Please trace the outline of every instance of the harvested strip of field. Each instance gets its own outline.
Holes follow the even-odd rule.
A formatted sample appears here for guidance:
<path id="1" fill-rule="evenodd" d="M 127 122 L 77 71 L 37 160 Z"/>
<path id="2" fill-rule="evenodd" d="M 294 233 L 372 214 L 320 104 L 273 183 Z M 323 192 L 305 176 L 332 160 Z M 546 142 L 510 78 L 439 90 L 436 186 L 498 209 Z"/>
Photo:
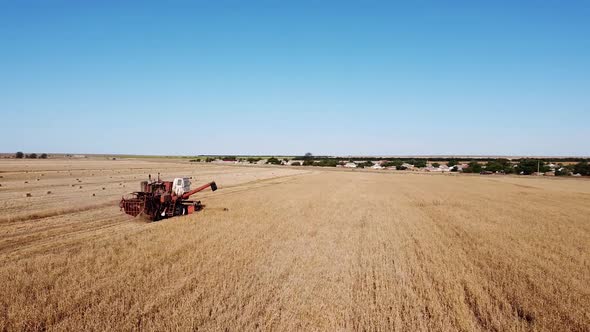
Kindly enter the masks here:
<path id="1" fill-rule="evenodd" d="M 162 178 L 171 180 L 176 177 L 192 177 L 193 186 L 215 180 L 221 188 L 266 179 L 307 173 L 310 171 L 302 170 L 268 168 L 215 166 L 199 164 L 139 161 L 82 160 L 78 161 L 64 160 L 39 160 L 34 162 L 17 160 L 5 160 L 0 163 L 0 170 L 5 171 L 0 189 L 0 208 L 3 212 L 0 218 L 0 222 L 25 220 L 58 215 L 90 208 L 104 206 L 120 199 L 122 195 L 139 190 L 139 181 L 146 180 L 150 173 L 155 180 L 158 173 L 162 173 Z"/>
<path id="2" fill-rule="evenodd" d="M 0 271 L 0 309 L 0 329 L 184 330 L 188 329 L 221 330 L 421 330 L 474 331 L 559 330 L 586 331 L 590 325 L 590 200 L 586 181 L 508 178 L 499 181 L 485 177 L 400 175 L 359 172 L 316 172 L 265 180 L 237 181 L 218 192 L 205 194 L 207 208 L 199 214 L 149 224 L 120 215 L 117 207 L 104 207 L 36 220 L 0 224 L 0 259 L 4 263 Z"/>

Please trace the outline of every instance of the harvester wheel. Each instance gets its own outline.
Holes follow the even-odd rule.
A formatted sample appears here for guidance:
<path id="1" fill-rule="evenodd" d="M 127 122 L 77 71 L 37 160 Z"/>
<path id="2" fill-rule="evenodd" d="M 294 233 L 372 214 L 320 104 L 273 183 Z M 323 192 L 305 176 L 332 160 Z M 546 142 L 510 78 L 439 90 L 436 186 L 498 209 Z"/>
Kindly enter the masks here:
<path id="1" fill-rule="evenodd" d="M 201 211 L 203 209 L 203 205 L 202 205 L 201 201 L 197 201 L 194 205 L 195 209 L 195 211 Z"/>
<path id="2" fill-rule="evenodd" d="M 184 206 L 181 204 L 177 204 L 175 207 L 174 215 L 177 216 L 183 215 L 184 213 Z"/>

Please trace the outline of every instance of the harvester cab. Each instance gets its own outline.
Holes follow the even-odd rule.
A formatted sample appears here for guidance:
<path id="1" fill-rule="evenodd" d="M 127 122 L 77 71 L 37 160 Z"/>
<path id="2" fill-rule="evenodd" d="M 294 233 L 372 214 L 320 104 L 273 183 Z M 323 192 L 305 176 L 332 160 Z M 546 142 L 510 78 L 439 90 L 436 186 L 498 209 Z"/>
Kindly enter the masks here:
<path id="1" fill-rule="evenodd" d="M 185 178 L 175 178 L 173 182 L 173 186 L 172 191 L 178 196 L 182 196 L 185 192 L 189 192 L 191 183 L 189 178 L 183 177 Z"/>
<path id="2" fill-rule="evenodd" d="M 210 187 L 212 191 L 217 191 L 217 186 L 215 182 L 210 182 L 192 190 L 190 188 L 191 183 L 189 178 L 185 177 L 179 178 L 175 178 L 174 181 L 161 181 L 159 174 L 157 180 L 152 181 L 151 175 L 148 177 L 149 181 L 142 181 L 140 184 L 140 191 L 129 194 L 120 201 L 120 207 L 125 213 L 135 217 L 136 216 L 142 214 L 146 216 L 153 221 L 174 216 L 190 214 L 200 210 L 205 206 L 199 201 L 188 200 L 193 195 Z"/>

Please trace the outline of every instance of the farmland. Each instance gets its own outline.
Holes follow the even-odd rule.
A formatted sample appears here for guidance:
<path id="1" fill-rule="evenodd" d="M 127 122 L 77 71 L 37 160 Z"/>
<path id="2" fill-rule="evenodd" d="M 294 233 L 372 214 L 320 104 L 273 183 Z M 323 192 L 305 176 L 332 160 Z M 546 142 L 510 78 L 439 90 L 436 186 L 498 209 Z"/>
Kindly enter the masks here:
<path id="1" fill-rule="evenodd" d="M 313 168 L 244 167 L 191 164 L 185 161 L 67 159 L 59 160 L 0 160 L 0 186 L 0 330 L 190 330 L 341 330 L 456 331 L 589 330 L 590 319 L 590 181 L 583 179 L 386 173 Z M 216 180 L 221 190 L 196 195 L 207 206 L 203 212 L 152 223 L 120 213 L 117 203 L 122 194 L 137 190 L 139 181 L 160 171 L 165 178 L 192 176 L 194 185 Z"/>

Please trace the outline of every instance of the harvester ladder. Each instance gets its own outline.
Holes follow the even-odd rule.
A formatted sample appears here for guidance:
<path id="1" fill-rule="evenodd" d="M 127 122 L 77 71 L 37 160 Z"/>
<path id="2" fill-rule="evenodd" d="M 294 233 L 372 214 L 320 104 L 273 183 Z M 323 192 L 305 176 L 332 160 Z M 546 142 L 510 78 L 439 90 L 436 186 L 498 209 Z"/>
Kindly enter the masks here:
<path id="1" fill-rule="evenodd" d="M 175 207 L 176 203 L 175 202 L 171 202 L 167 207 L 165 211 L 166 216 L 169 217 L 175 216 L 174 215 Z"/>

